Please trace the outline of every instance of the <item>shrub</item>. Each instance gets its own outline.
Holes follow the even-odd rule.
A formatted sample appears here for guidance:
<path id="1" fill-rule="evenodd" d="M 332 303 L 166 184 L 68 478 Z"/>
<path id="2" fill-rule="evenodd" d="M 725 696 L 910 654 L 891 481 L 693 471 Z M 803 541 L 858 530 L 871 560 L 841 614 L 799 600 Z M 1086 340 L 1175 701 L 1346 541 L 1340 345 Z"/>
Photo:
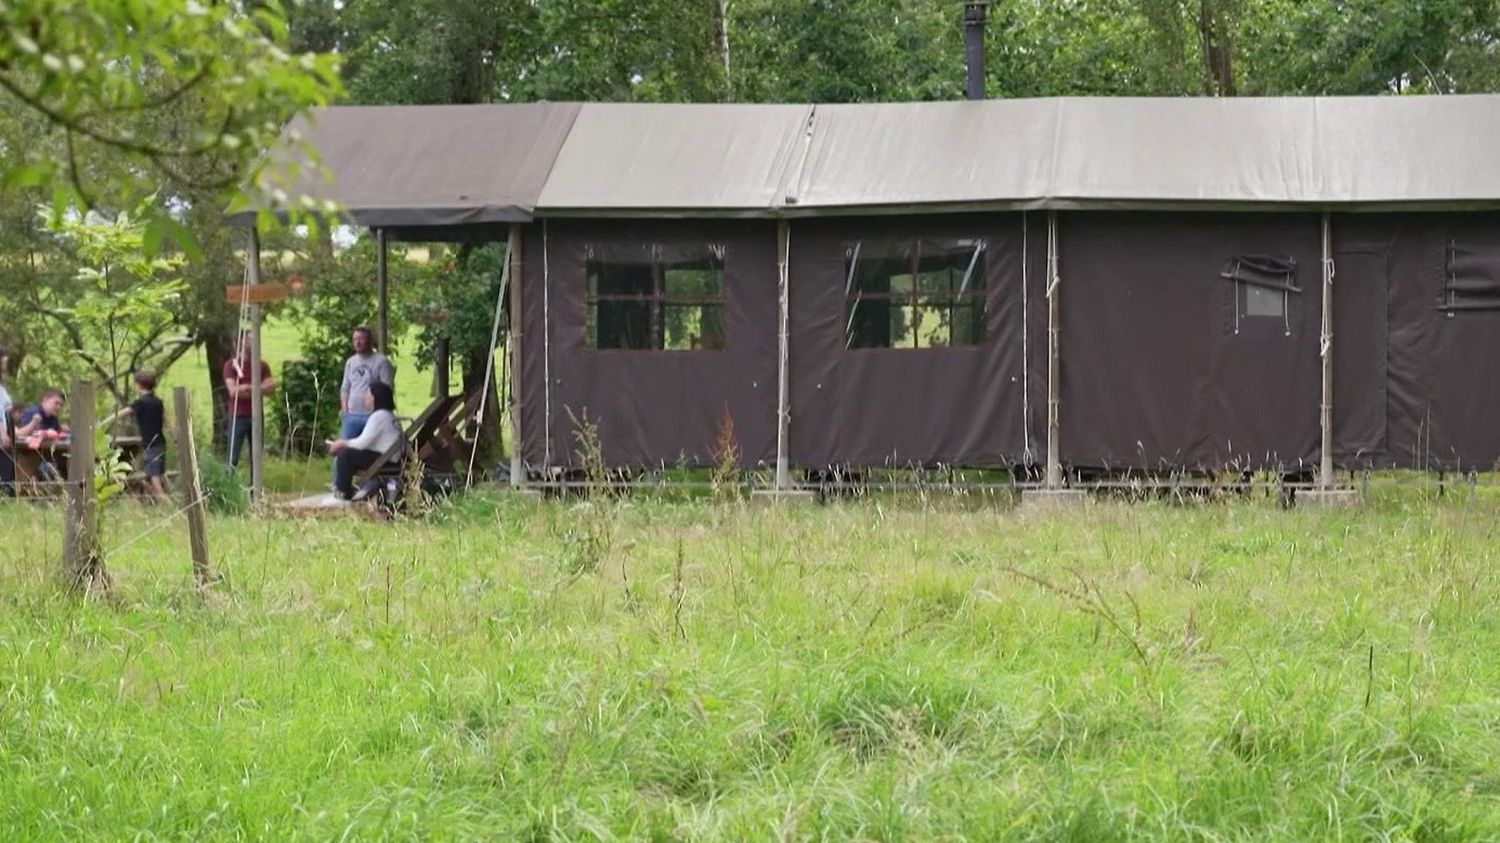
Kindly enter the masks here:
<path id="1" fill-rule="evenodd" d="M 199 467 L 200 477 L 206 507 L 212 512 L 229 515 L 243 515 L 251 508 L 249 495 L 241 480 L 229 466 L 217 459 L 200 459 Z"/>
<path id="2" fill-rule="evenodd" d="M 342 361 L 335 356 L 322 355 L 312 360 L 293 360 L 285 363 L 280 381 L 279 399 L 268 420 L 273 439 L 287 456 L 304 456 L 317 451 L 321 443 L 338 432 L 338 392 L 342 376 Z"/>

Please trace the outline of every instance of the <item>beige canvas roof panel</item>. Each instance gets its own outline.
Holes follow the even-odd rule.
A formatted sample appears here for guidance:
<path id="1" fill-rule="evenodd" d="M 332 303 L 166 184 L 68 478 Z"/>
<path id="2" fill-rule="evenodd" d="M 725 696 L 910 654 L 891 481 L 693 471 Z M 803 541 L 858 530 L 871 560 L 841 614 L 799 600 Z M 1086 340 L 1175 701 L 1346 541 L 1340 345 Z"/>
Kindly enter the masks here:
<path id="1" fill-rule="evenodd" d="M 582 109 L 542 191 L 538 207 L 553 212 L 653 212 L 768 213 L 776 203 L 777 191 L 789 167 L 794 167 L 811 108 L 804 105 L 629 104 L 585 104 Z"/>
<path id="2" fill-rule="evenodd" d="M 360 225 L 442 227 L 529 220 L 552 164 L 578 112 L 578 104 L 543 104 L 331 107 L 295 120 L 284 133 L 276 156 L 294 166 L 272 165 L 280 174 L 272 186 L 286 194 L 283 204 L 299 203 L 305 195 L 320 205 L 327 199 L 341 205 L 345 217 Z M 310 165 L 304 146 L 317 151 L 316 165 Z"/>
<path id="3" fill-rule="evenodd" d="M 811 140 L 802 167 L 791 180 L 783 205 L 813 209 L 866 206 L 900 206 L 1034 200 L 1046 196 L 1059 100 L 992 100 L 988 101 L 817 106 L 813 115 Z"/>
<path id="4" fill-rule="evenodd" d="M 1184 202 L 1294 202 L 1319 201 L 1319 151 L 1315 143 L 1315 112 L 1312 99 L 1127 98 L 1123 99 L 1090 98 L 1062 100 L 1047 198 L 1063 200 Z"/>
<path id="5" fill-rule="evenodd" d="M 1321 151 L 1318 198 L 1326 202 L 1416 204 L 1428 203 L 1493 203 L 1500 198 L 1500 95 L 1469 95 L 1465 96 L 1414 96 L 1323 98 L 1314 100 L 1316 133 L 1314 142 Z"/>

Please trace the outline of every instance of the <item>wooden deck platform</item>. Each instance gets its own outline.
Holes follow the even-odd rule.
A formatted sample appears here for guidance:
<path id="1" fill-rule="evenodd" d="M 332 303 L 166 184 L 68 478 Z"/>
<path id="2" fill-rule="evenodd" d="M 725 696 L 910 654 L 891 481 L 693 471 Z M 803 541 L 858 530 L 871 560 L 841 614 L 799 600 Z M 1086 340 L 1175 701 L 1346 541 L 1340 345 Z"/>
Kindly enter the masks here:
<path id="1" fill-rule="evenodd" d="M 379 521 L 387 520 L 387 515 L 370 502 L 358 502 L 346 501 L 329 491 L 317 494 L 298 498 L 268 501 L 266 510 L 271 514 L 297 518 L 327 518 L 350 517 Z"/>

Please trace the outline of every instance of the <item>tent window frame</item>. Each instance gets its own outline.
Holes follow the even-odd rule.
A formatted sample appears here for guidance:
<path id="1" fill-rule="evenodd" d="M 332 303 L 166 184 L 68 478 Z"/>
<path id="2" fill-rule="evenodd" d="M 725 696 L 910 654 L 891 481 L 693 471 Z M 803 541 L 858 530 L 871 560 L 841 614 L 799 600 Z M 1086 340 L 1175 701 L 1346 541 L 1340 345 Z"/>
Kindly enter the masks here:
<path id="1" fill-rule="evenodd" d="M 1220 272 L 1220 278 L 1228 280 L 1233 284 L 1234 308 L 1234 333 L 1239 335 L 1244 320 L 1280 320 L 1286 337 L 1292 334 L 1291 325 L 1292 295 L 1301 295 L 1302 289 L 1296 285 L 1297 262 L 1294 256 L 1281 257 L 1268 255 L 1246 254 L 1231 257 Z"/>
<path id="2" fill-rule="evenodd" d="M 1450 319 L 1460 312 L 1479 312 L 1500 310 L 1500 269 L 1494 270 L 1494 277 L 1488 277 L 1484 274 L 1485 264 L 1481 257 L 1489 257 L 1492 264 L 1500 268 L 1500 247 L 1490 246 L 1476 248 L 1468 244 L 1461 245 L 1458 238 L 1449 238 L 1445 253 L 1444 298 L 1439 310 L 1446 313 Z M 1460 259 L 1461 252 L 1481 259 L 1473 262 Z"/>
<path id="3" fill-rule="evenodd" d="M 938 239 L 915 237 L 866 238 L 849 242 L 845 248 L 844 330 L 846 351 L 912 351 L 921 349 L 974 348 L 988 343 L 986 271 L 988 239 L 976 236 Z M 924 315 L 936 317 L 938 331 L 946 334 L 944 341 L 932 341 L 938 334 L 925 334 L 929 342 L 922 344 Z M 932 289 L 932 281 L 946 273 L 945 289 Z M 873 264 L 877 268 L 873 276 L 862 273 Z M 867 257 L 872 250 L 877 257 Z M 899 321 L 899 331 L 893 327 Z"/>
<path id="4" fill-rule="evenodd" d="M 636 244 L 587 245 L 584 264 L 585 285 L 583 347 L 590 352 L 661 352 L 674 353 L 723 351 L 726 346 L 726 248 L 718 244 Z M 691 334 L 695 323 L 699 333 Z"/>

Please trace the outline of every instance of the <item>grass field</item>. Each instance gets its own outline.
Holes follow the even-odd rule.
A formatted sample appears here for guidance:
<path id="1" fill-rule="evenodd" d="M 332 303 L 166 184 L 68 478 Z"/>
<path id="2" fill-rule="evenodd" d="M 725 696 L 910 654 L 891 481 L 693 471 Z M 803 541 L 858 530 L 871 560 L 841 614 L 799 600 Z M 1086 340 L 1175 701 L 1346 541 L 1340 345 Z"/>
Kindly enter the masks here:
<path id="1" fill-rule="evenodd" d="M 0 508 L 9 552 L 0 563 L 0 818 L 7 839 L 1292 840 L 1500 840 L 1500 602 L 1495 573 L 1500 497 L 1479 495 L 1384 492 L 1361 512 L 1280 511 L 1263 502 L 1185 507 L 1107 504 L 1044 516 L 955 501 L 880 500 L 803 510 L 643 500 L 565 504 L 476 497 L 388 527 L 350 521 L 212 520 L 211 546 L 230 583 L 207 600 L 190 588 L 184 530 L 129 506 L 110 512 L 106 538 L 118 594 L 113 605 L 77 603 L 51 584 L 60 540 L 57 512 Z"/>

